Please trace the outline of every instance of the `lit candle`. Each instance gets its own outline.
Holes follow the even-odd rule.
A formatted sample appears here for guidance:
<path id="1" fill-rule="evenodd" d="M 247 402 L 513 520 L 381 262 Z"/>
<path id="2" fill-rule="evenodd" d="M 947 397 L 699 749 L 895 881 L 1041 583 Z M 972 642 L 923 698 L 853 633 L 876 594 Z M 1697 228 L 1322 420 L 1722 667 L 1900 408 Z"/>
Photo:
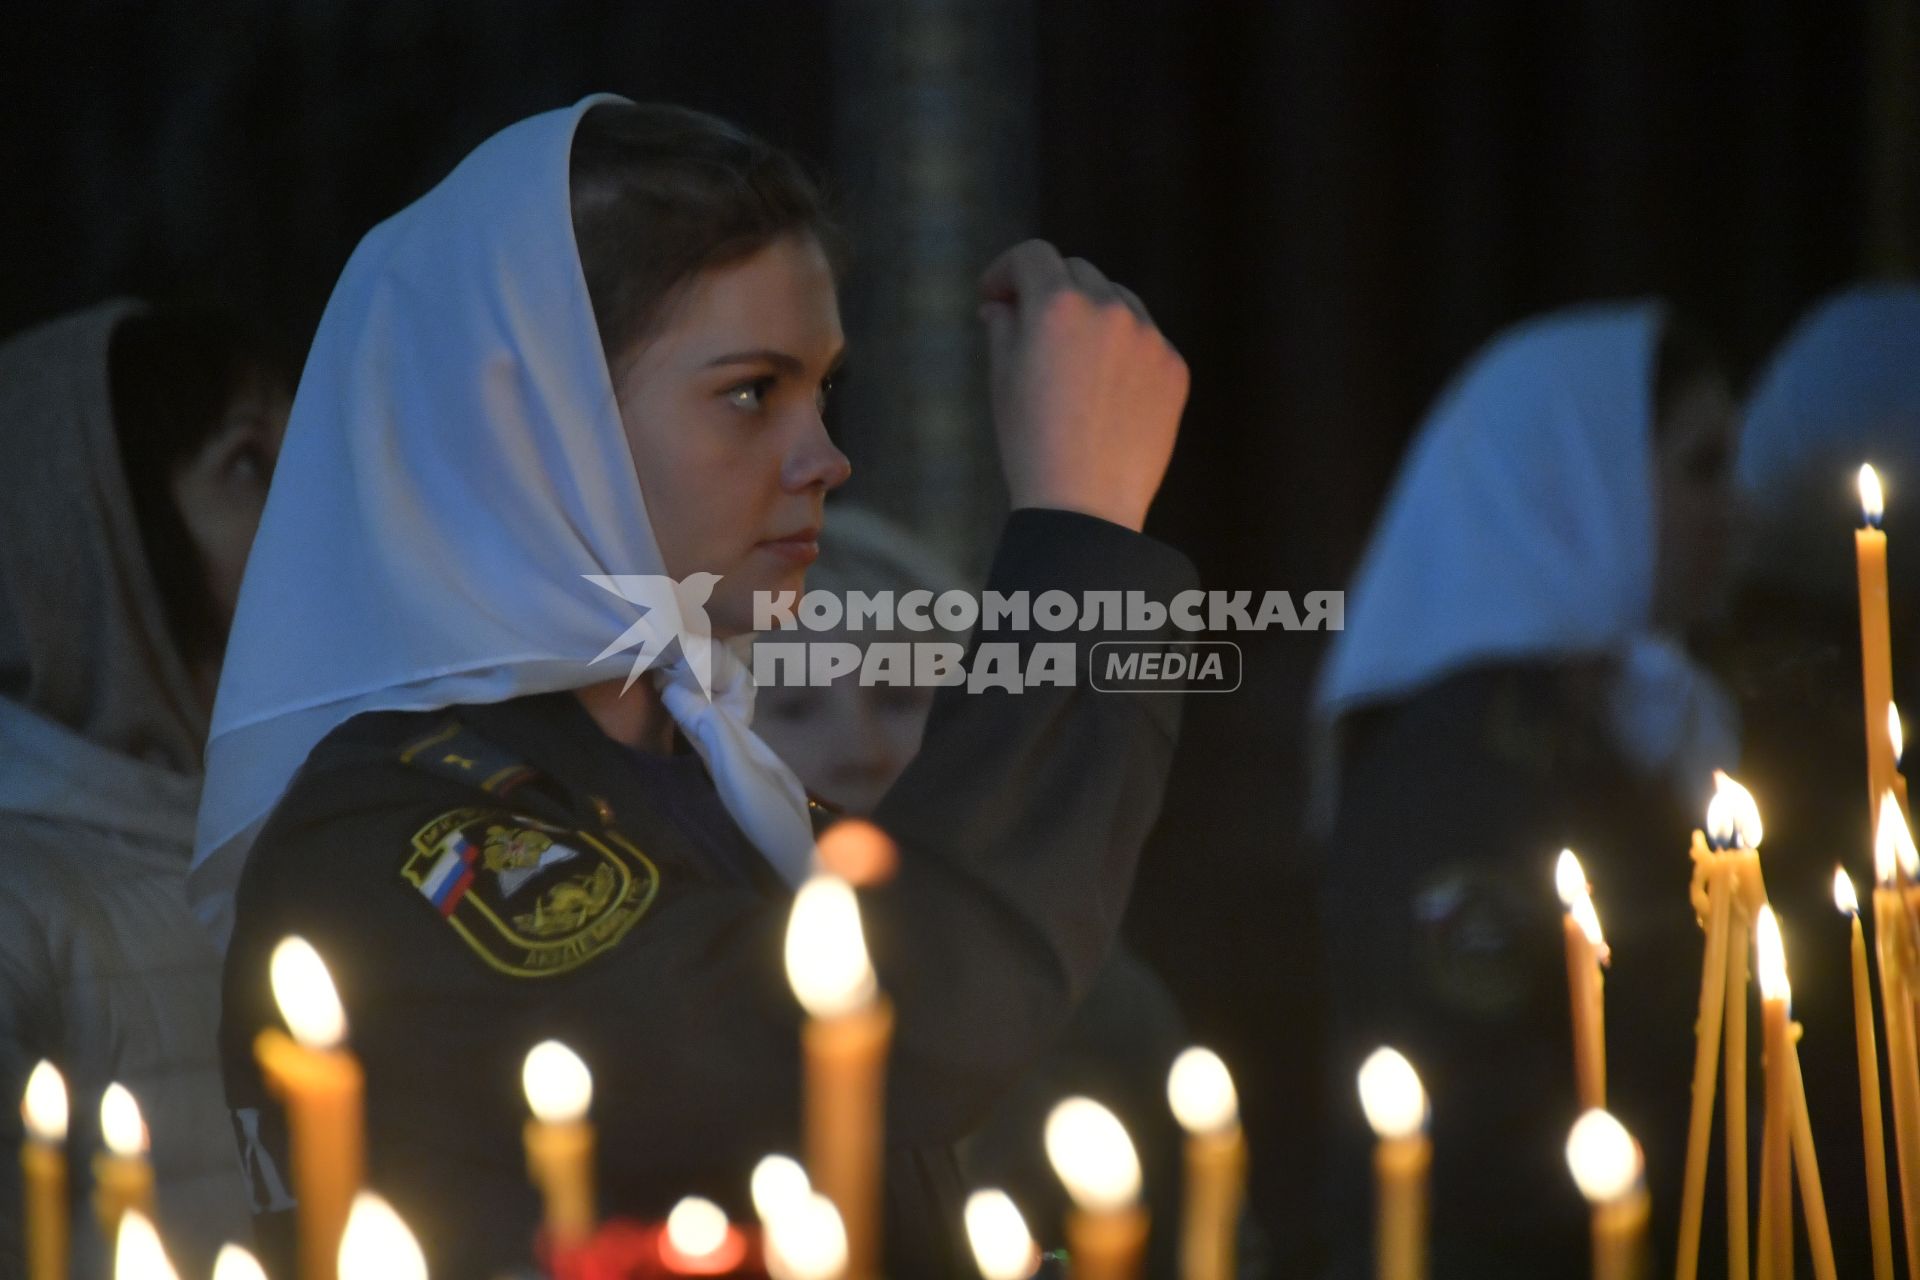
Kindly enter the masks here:
<path id="1" fill-rule="evenodd" d="M 796 893 L 785 944 L 787 972 L 796 996 L 809 1015 L 802 1036 L 806 1063 L 805 1134 L 807 1164 L 812 1183 L 836 1205 L 846 1233 L 850 1280 L 873 1280 L 878 1275 L 885 1069 L 893 1022 L 892 1008 L 878 988 L 864 943 L 857 898 L 850 884 L 835 875 L 815 875 Z"/>
<path id="2" fill-rule="evenodd" d="M 724 1211 L 712 1201 L 691 1195 L 679 1201 L 670 1213 L 659 1243 L 659 1255 L 667 1274 L 673 1276 L 719 1276 L 731 1273 L 745 1261 L 748 1251 L 747 1239 L 730 1224 Z"/>
<path id="3" fill-rule="evenodd" d="M 264 1270 L 253 1254 L 239 1245 L 229 1243 L 222 1246 L 216 1258 L 211 1280 L 267 1280 Z"/>
<path id="4" fill-rule="evenodd" d="M 104 1237 L 114 1239 L 123 1212 L 133 1208 L 152 1218 L 154 1197 L 153 1171 L 147 1156 L 149 1142 L 146 1126 L 133 1095 L 117 1082 L 109 1085 L 101 1098 L 100 1123 L 105 1149 L 94 1158 L 95 1212 Z"/>
<path id="5" fill-rule="evenodd" d="M 983 1280 L 1028 1280 L 1038 1269 L 1040 1261 L 1039 1251 L 1017 1206 L 1002 1190 L 975 1191 L 969 1198 L 964 1209 L 964 1222 L 972 1254 Z"/>
<path id="6" fill-rule="evenodd" d="M 795 1202 L 780 1204 L 766 1224 L 766 1263 L 773 1280 L 839 1280 L 848 1275 L 849 1245 L 843 1223 L 832 1201 L 822 1194 L 810 1192 Z"/>
<path id="7" fill-rule="evenodd" d="M 1563 921 L 1572 1021 L 1576 1083 L 1581 1109 L 1603 1108 L 1605 1104 L 1604 988 L 1601 967 L 1608 953 L 1585 875 L 1576 854 L 1563 848 L 1556 866 L 1556 886 L 1565 910 Z"/>
<path id="8" fill-rule="evenodd" d="M 592 1075 L 578 1056 L 560 1042 L 549 1040 L 536 1045 L 524 1059 L 522 1078 L 524 1092 L 532 1115 L 523 1128 L 523 1141 L 530 1178 L 542 1192 L 545 1208 L 545 1227 L 551 1247 L 572 1249 L 589 1241 L 595 1226 L 593 1162 L 595 1140 L 592 1126 L 585 1120 L 592 1098 Z"/>
<path id="9" fill-rule="evenodd" d="M 804 1203 L 812 1191 L 809 1179 L 801 1165 L 789 1156 L 775 1154 L 764 1157 L 753 1170 L 750 1181 L 750 1194 L 755 1209 L 763 1225 L 769 1225 L 775 1217 Z"/>
<path id="10" fill-rule="evenodd" d="M 333 1280 L 341 1243 L 364 1171 L 363 1076 L 359 1063 L 343 1045 L 347 1030 L 344 1012 L 323 961 L 303 938 L 288 937 L 275 948 L 270 963 L 270 979 L 276 1003 L 292 1034 L 268 1027 L 257 1035 L 253 1048 L 267 1088 L 285 1105 L 299 1232 L 298 1264 L 301 1280 Z"/>
<path id="11" fill-rule="evenodd" d="M 1787 1066 L 1789 1045 L 1790 989 L 1785 966 L 1784 951 L 1776 919 L 1770 907 L 1761 906 L 1755 930 L 1758 975 L 1763 1005 L 1763 1037 L 1765 1074 L 1761 1213 L 1767 1262 L 1761 1273 L 1772 1280 L 1791 1280 L 1793 1269 L 1793 1212 L 1791 1194 L 1791 1078 Z"/>
<path id="12" fill-rule="evenodd" d="M 1792 1124 L 1792 1157 L 1807 1227 L 1809 1247 L 1817 1280 L 1837 1280 L 1837 1271 L 1806 1094 L 1798 1057 L 1798 1041 L 1803 1031 L 1799 1023 L 1790 1023 L 1788 1031 L 1787 1064 Z"/>
<path id="13" fill-rule="evenodd" d="M 114 1280 L 178 1280 L 178 1274 L 168 1258 L 156 1229 L 147 1214 L 137 1207 L 128 1207 L 118 1219 L 114 1235 L 115 1243 Z"/>
<path id="14" fill-rule="evenodd" d="M 1376 1201 L 1375 1255 L 1377 1280 L 1424 1280 L 1428 1269 L 1427 1248 L 1428 1182 L 1432 1148 L 1427 1135 L 1428 1101 L 1416 1072 L 1404 1056 L 1394 1049 L 1382 1047 L 1369 1056 L 1359 1070 L 1358 1083 L 1362 1108 L 1377 1140 L 1375 1149 Z"/>
<path id="15" fill-rule="evenodd" d="M 42 1059 L 30 1074 L 21 1104 L 26 1139 L 22 1151 L 27 1267 L 27 1280 L 65 1280 L 68 1271 L 69 1229 L 65 1146 L 70 1108 L 64 1080 L 51 1063 Z"/>
<path id="16" fill-rule="evenodd" d="M 1894 1113 L 1895 1147 L 1909 1277 L 1920 1275 L 1920 1063 L 1916 1059 L 1908 964 L 1907 922 L 1901 886 L 1920 874 L 1920 856 L 1890 791 L 1882 796 L 1876 833 L 1875 938 L 1880 969 L 1882 1023 L 1887 1046 L 1889 1081 Z"/>
<path id="17" fill-rule="evenodd" d="M 816 847 L 818 867 L 859 887 L 873 887 L 890 880 L 898 866 L 898 850 L 892 839 L 878 826 L 863 819 L 847 818 L 836 822 L 819 836 Z"/>
<path id="18" fill-rule="evenodd" d="M 1566 1155 L 1574 1180 L 1591 1207 L 1592 1280 L 1639 1280 L 1645 1274 L 1649 1201 L 1643 1177 L 1644 1161 L 1639 1147 L 1619 1121 L 1605 1110 L 1593 1109 L 1584 1113 L 1572 1128 L 1566 1146 Z"/>
<path id="19" fill-rule="evenodd" d="M 372 1192 L 360 1191 L 353 1198 L 348 1218 L 339 1242 L 337 1265 L 338 1280 L 427 1280 L 427 1268 L 417 1241 L 400 1217 L 384 1199 Z"/>
<path id="20" fill-rule="evenodd" d="M 1074 1280 L 1131 1280 L 1139 1274 L 1148 1228 L 1148 1214 L 1140 1202 L 1141 1172 L 1134 1146 L 1118 1119 L 1105 1106 L 1084 1097 L 1071 1097 L 1054 1106 L 1044 1127 L 1044 1146 L 1053 1169 L 1066 1188 L 1074 1206 L 1065 1223 Z"/>
<path id="21" fill-rule="evenodd" d="M 1841 867 L 1835 867 L 1834 892 L 1836 906 L 1849 917 L 1851 937 L 1851 963 L 1857 1061 L 1875 1280 L 1894 1280 L 1884 1132 L 1870 976 L 1857 896 L 1852 882 Z"/>
<path id="22" fill-rule="evenodd" d="M 1697 1273 L 1708 1156 L 1717 1079 L 1716 1068 L 1722 1041 L 1722 1022 L 1726 1000 L 1730 920 L 1734 883 L 1720 855 L 1710 851 L 1701 832 L 1692 835 L 1697 879 L 1705 877 L 1706 903 L 1701 922 L 1706 934 L 1696 1028 L 1696 1046 L 1676 1269 L 1677 1280 L 1693 1280 Z"/>
<path id="23" fill-rule="evenodd" d="M 1236 1088 L 1223 1061 L 1208 1048 L 1192 1047 L 1177 1057 L 1169 1074 L 1168 1091 L 1170 1106 L 1187 1136 L 1185 1147 L 1186 1188 L 1181 1248 L 1182 1280 L 1229 1280 L 1236 1274 L 1235 1239 L 1242 1204 L 1247 1153 L 1238 1113 Z"/>
<path id="24" fill-rule="evenodd" d="M 1857 475 L 1864 523 L 1856 532 L 1856 557 L 1861 635 L 1870 811 L 1877 812 L 1880 795 L 1893 788 L 1893 754 L 1887 733 L 1888 711 L 1892 701 L 1887 566 L 1887 538 L 1881 527 L 1884 502 L 1879 478 L 1871 465 L 1863 465 Z"/>
<path id="25" fill-rule="evenodd" d="M 1720 770 L 1715 772 L 1716 791 L 1707 810 L 1707 833 L 1729 875 L 1734 891 L 1729 915 L 1724 1058 L 1727 1083 L 1725 1099 L 1729 1280 L 1746 1280 L 1749 1264 L 1748 1122 L 1747 1097 L 1747 1032 L 1749 971 L 1747 949 L 1751 924 L 1766 901 L 1757 852 L 1764 832 L 1756 804 L 1749 790 Z"/>

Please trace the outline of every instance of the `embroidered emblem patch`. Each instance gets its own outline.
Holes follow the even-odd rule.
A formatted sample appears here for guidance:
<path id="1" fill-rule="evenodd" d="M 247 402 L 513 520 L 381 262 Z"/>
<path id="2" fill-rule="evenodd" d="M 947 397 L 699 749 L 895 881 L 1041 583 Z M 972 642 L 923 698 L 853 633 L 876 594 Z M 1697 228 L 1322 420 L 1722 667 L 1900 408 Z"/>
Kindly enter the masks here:
<path id="1" fill-rule="evenodd" d="M 416 832 L 400 874 L 485 962 L 498 971 L 517 977 L 546 977 L 571 971 L 613 946 L 650 906 L 660 883 L 657 868 L 636 846 L 612 828 L 599 833 L 560 827 L 498 809 L 464 808 L 446 812 Z"/>

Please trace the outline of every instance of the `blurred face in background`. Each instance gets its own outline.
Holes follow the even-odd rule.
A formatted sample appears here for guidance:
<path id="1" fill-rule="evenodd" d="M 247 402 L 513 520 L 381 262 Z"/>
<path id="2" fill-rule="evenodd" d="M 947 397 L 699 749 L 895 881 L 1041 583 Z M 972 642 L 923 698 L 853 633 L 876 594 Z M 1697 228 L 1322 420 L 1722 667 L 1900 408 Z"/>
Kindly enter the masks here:
<path id="1" fill-rule="evenodd" d="M 862 686 L 856 670 L 823 687 L 761 686 L 756 695 L 753 729 L 784 759 L 811 793 L 855 815 L 870 814 L 919 749 L 934 691 L 931 687 Z M 864 631 L 857 636 L 845 631 L 803 633 L 808 642 L 874 641 L 874 632 Z M 912 638 L 927 640 L 926 632 Z"/>
<path id="2" fill-rule="evenodd" d="M 222 633 L 231 626 L 248 553 L 259 525 L 291 405 L 287 390 L 274 380 L 263 376 L 245 380 L 229 400 L 221 419 L 198 449 L 173 468 L 167 481 L 171 496 L 198 556 L 208 594 Z"/>
<path id="3" fill-rule="evenodd" d="M 1655 495 L 1658 529 L 1653 621 L 1660 629 L 1678 633 L 1714 615 L 1723 607 L 1729 590 L 1737 536 L 1743 521 L 1740 496 L 1732 475 L 1738 440 L 1739 413 L 1727 378 L 1716 371 L 1688 377 L 1661 403 L 1654 438 Z"/>

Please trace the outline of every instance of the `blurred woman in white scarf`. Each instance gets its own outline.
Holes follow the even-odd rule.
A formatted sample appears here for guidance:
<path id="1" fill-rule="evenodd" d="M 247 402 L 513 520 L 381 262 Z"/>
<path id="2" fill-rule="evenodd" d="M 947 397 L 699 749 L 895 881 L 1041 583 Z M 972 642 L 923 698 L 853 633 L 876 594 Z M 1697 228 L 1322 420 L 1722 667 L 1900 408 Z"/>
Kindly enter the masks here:
<path id="1" fill-rule="evenodd" d="M 220 1086 L 216 1049 L 220 956 L 190 913 L 186 889 L 205 735 L 235 600 L 286 420 L 288 391 L 276 360 L 235 321 L 212 312 L 119 300 L 49 321 L 0 344 L 0 441 L 10 462 L 0 527 L 0 1096 L 18 1099 L 37 1060 L 50 1060 L 68 1084 L 74 1277 L 105 1277 L 111 1255 L 87 1198 L 89 1157 L 100 1148 L 100 1095 L 115 1080 L 133 1092 L 150 1132 L 160 1225 L 182 1265 L 203 1273 L 223 1240 L 245 1238 L 249 1221 Z M 19 1162 L 0 1161 L 0 1273 L 21 1274 Z M 21 1116 L 12 1102 L 0 1107 L 0 1142 L 18 1146 Z"/>
<path id="2" fill-rule="evenodd" d="M 1454 380 L 1411 445 L 1349 593 L 1345 627 L 1325 661 L 1314 703 L 1324 809 L 1324 919 L 1333 1025 L 1329 1077 L 1340 1082 L 1338 1152 L 1367 1150 L 1346 1071 L 1380 1043 L 1396 1044 L 1418 1065 L 1434 1103 L 1435 1274 L 1489 1276 L 1573 1273 L 1585 1266 L 1585 1212 L 1552 1140 L 1577 1114 L 1553 869 L 1568 845 L 1583 857 L 1616 958 L 1607 980 L 1616 1054 L 1608 1069 L 1609 1100 L 1646 1143 L 1652 1186 L 1667 1187 L 1684 1126 L 1671 1113 L 1692 1020 L 1671 966 L 1698 946 L 1683 892 L 1687 831 L 1701 819 L 1712 769 L 1733 767 L 1737 742 L 1731 703 L 1686 649 L 1686 634 L 1719 604 L 1735 527 L 1733 398 L 1707 344 L 1653 303 L 1582 307 L 1528 321 L 1495 338 Z M 1364 1205 L 1365 1171 L 1346 1163 L 1332 1184 L 1344 1209 Z"/>

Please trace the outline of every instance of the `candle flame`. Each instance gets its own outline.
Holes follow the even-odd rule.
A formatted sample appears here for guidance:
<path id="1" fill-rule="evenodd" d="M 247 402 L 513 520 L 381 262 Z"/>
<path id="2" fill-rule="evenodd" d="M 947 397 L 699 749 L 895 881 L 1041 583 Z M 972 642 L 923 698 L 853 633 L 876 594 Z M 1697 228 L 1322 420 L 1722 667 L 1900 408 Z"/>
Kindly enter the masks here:
<path id="1" fill-rule="evenodd" d="M 800 1003 L 815 1019 L 828 1019 L 849 1014 L 871 1003 L 878 989 L 864 942 L 858 901 L 852 886 L 836 875 L 820 874 L 813 877 L 796 893 L 784 949 L 789 980 Z"/>
<path id="2" fill-rule="evenodd" d="M 1884 499 L 1881 483 L 1876 471 L 1870 464 L 1863 464 L 1858 473 L 1857 484 L 1865 522 L 1869 526 L 1878 527 L 1883 519 Z"/>
<path id="3" fill-rule="evenodd" d="M 1791 990 L 1787 972 L 1783 941 L 1775 914 L 1769 905 L 1762 904 L 1755 922 L 1756 965 L 1759 985 L 1763 999 L 1769 1001 L 1777 1000 L 1790 1002 Z"/>
<path id="4" fill-rule="evenodd" d="M 1183 1051 L 1176 1059 L 1169 1073 L 1168 1092 L 1170 1106 L 1183 1129 L 1191 1135 L 1219 1134 L 1231 1131 L 1238 1123 L 1237 1094 L 1230 1074 L 1223 1061 L 1212 1050 L 1195 1046 Z"/>
<path id="5" fill-rule="evenodd" d="M 1570 848 L 1562 850 L 1556 862 L 1555 871 L 1556 890 L 1563 906 L 1571 911 L 1577 899 L 1588 894 L 1589 886 L 1582 866 L 1576 854 Z"/>
<path id="6" fill-rule="evenodd" d="M 1088 1213 L 1109 1213 L 1134 1205 L 1140 1193 L 1141 1171 L 1135 1148 L 1121 1123 L 1105 1106 L 1085 1097 L 1069 1097 L 1056 1105 L 1045 1122 L 1044 1145 L 1051 1165 L 1078 1207 Z"/>
<path id="7" fill-rule="evenodd" d="M 1574 905 L 1570 913 L 1588 941 L 1594 949 L 1597 957 L 1602 964 L 1608 963 L 1610 956 L 1596 911 L 1589 896 L 1583 892 Z"/>
<path id="8" fill-rule="evenodd" d="M 22 1098 L 22 1114 L 25 1127 L 31 1137 L 42 1143 L 57 1144 L 65 1141 L 69 1123 L 69 1100 L 63 1077 L 49 1061 L 40 1060 L 31 1072 Z"/>
<path id="9" fill-rule="evenodd" d="M 667 1241 L 677 1253 L 691 1260 L 704 1259 L 719 1252 L 727 1244 L 729 1223 L 725 1212 L 712 1201 L 696 1196 L 688 1196 L 679 1201 L 669 1214 L 666 1224 Z"/>
<path id="10" fill-rule="evenodd" d="M 788 1156 L 775 1154 L 764 1157 L 753 1170 L 750 1186 L 752 1202 L 762 1223 L 766 1224 L 804 1202 L 812 1192 L 808 1176 L 800 1164 Z"/>
<path id="11" fill-rule="evenodd" d="M 1859 902 L 1853 882 L 1842 866 L 1836 865 L 1833 884 L 1833 890 L 1836 907 L 1844 914 L 1851 916 L 1857 916 L 1859 912 Z"/>
<path id="12" fill-rule="evenodd" d="M 223 1245 L 216 1258 L 211 1280 L 267 1280 L 264 1270 L 252 1253 L 236 1244 L 228 1243 Z"/>
<path id="13" fill-rule="evenodd" d="M 529 1051 L 523 1063 L 522 1081 L 529 1108 L 538 1120 L 547 1124 L 570 1124 L 583 1120 L 590 1106 L 592 1097 L 592 1074 L 577 1054 L 557 1040 L 542 1041 Z"/>
<path id="14" fill-rule="evenodd" d="M 427 1268 L 418 1243 L 401 1218 L 384 1199 L 372 1192 L 362 1191 L 356 1194 L 340 1244 L 338 1259 L 338 1280 L 427 1280 Z"/>
<path id="15" fill-rule="evenodd" d="M 1901 764 L 1904 753 L 1904 735 L 1903 726 L 1897 706 L 1889 701 L 1887 714 L 1889 738 L 1896 768 Z"/>
<path id="16" fill-rule="evenodd" d="M 100 1106 L 100 1125 L 105 1144 L 116 1157 L 138 1157 L 148 1150 L 147 1129 L 135 1098 L 123 1085 L 116 1082 L 110 1084 L 103 1094 Z"/>
<path id="17" fill-rule="evenodd" d="M 824 1195 L 809 1193 L 805 1198 L 786 1208 L 767 1223 L 766 1251 L 769 1268 L 784 1280 L 836 1280 L 843 1275 L 847 1264 L 847 1239 L 842 1221 L 832 1202 Z"/>
<path id="18" fill-rule="evenodd" d="M 816 846 L 818 864 L 823 870 L 839 876 L 856 886 L 871 887 L 884 883 L 892 877 L 898 862 L 897 848 L 891 838 L 875 824 L 858 818 L 848 818 L 836 822 L 819 837 Z"/>
<path id="19" fill-rule="evenodd" d="M 1716 791 L 1707 809 L 1707 834 L 1717 848 L 1758 849 L 1763 835 L 1763 829 L 1757 805 L 1749 791 L 1725 772 L 1716 770 L 1714 776 Z"/>
<path id="20" fill-rule="evenodd" d="M 1566 1144 L 1566 1157 L 1574 1179 L 1582 1194 L 1591 1204 L 1600 1205 L 1620 1200 L 1640 1184 L 1643 1174 L 1643 1157 L 1638 1145 L 1618 1119 L 1605 1110 L 1596 1108 L 1586 1111 L 1573 1126 Z"/>
<path id="21" fill-rule="evenodd" d="M 1416 1071 L 1404 1055 L 1389 1047 L 1380 1047 L 1366 1059 L 1357 1075 L 1362 1107 L 1370 1126 L 1379 1139 L 1388 1140 L 1409 1138 L 1423 1131 L 1427 1122 L 1428 1101 Z"/>
<path id="22" fill-rule="evenodd" d="M 1876 835 L 1875 869 L 1880 883 L 1891 886 L 1902 873 L 1909 881 L 1920 876 L 1920 851 L 1916 851 L 1914 840 L 1892 792 L 1887 790 L 1882 795 Z"/>
<path id="23" fill-rule="evenodd" d="M 1028 1227 L 1018 1208 L 1005 1192 L 994 1189 L 974 1192 L 965 1204 L 964 1220 L 973 1255 L 983 1280 L 1026 1280 L 1037 1270 L 1040 1260 Z"/>
<path id="24" fill-rule="evenodd" d="M 270 960 L 270 979 L 276 1002 L 295 1040 L 311 1049 L 331 1049 L 339 1046 L 346 1036 L 346 1019 L 333 983 L 323 960 L 309 943 L 297 936 L 288 936 L 277 945 Z"/>
<path id="25" fill-rule="evenodd" d="M 118 1224 L 115 1249 L 114 1280 L 178 1280 L 178 1274 L 168 1258 L 154 1225 L 140 1210 L 129 1208 L 122 1213 Z"/>

